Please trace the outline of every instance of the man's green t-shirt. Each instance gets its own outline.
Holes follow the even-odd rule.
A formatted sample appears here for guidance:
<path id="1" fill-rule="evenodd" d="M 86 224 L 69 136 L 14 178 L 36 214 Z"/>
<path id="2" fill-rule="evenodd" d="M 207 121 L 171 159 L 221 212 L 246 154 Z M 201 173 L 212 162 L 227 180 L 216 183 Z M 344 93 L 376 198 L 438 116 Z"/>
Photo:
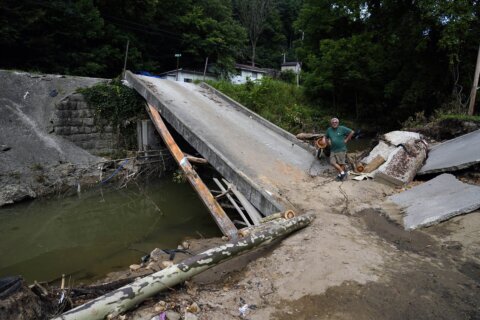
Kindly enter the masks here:
<path id="1" fill-rule="evenodd" d="M 329 127 L 326 132 L 326 137 L 331 140 L 331 152 L 342 152 L 342 151 L 346 152 L 347 150 L 344 140 L 353 130 L 343 126 L 338 126 L 336 129 Z"/>

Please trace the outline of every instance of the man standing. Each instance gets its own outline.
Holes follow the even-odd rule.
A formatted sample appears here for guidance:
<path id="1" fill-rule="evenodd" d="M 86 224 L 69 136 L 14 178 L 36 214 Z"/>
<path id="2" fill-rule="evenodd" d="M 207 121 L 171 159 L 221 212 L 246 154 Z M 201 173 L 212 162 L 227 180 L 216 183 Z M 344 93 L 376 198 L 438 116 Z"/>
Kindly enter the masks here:
<path id="1" fill-rule="evenodd" d="M 348 141 L 353 137 L 354 131 L 344 126 L 340 126 L 338 118 L 332 118 L 330 122 L 331 126 L 327 130 L 325 136 L 330 147 L 331 152 L 330 157 L 330 162 L 335 168 L 339 173 L 337 176 L 337 180 L 341 181 L 347 179 L 347 173 L 345 169 L 345 163 L 347 149 L 346 145 Z"/>

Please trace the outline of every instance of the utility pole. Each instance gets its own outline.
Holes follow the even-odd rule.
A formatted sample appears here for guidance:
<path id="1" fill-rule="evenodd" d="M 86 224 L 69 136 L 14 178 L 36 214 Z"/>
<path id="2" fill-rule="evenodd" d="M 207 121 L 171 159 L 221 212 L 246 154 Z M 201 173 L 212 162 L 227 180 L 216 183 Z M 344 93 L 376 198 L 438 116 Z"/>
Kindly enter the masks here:
<path id="1" fill-rule="evenodd" d="M 203 81 L 205 81 L 205 79 L 208 63 L 208 57 L 206 57 L 205 65 L 203 75 Z"/>
<path id="2" fill-rule="evenodd" d="M 283 62 L 285 65 L 286 61 L 286 54 L 284 51 L 283 56 Z"/>
<path id="3" fill-rule="evenodd" d="M 126 70 L 127 61 L 129 46 L 129 39 L 127 39 L 126 49 L 124 63 L 122 75 L 122 78 L 124 78 Z"/>
<path id="4" fill-rule="evenodd" d="M 468 115 L 473 115 L 475 111 L 475 104 L 476 96 L 478 88 L 479 75 L 480 71 L 480 46 L 479 46 L 476 64 L 476 66 L 472 88 L 470 96 L 470 102 L 468 111 Z"/>
<path id="5" fill-rule="evenodd" d="M 176 77 L 176 81 L 178 81 L 179 73 L 179 58 L 182 56 L 180 55 L 182 54 L 179 53 L 175 54 L 175 56 L 177 59 Z"/>

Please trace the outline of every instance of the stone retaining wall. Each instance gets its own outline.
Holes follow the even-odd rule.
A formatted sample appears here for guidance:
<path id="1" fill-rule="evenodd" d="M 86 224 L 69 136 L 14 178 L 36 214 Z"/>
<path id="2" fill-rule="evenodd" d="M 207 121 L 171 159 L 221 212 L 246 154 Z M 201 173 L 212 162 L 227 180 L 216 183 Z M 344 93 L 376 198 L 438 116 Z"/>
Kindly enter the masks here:
<path id="1" fill-rule="evenodd" d="M 53 118 L 51 119 L 53 133 L 66 139 L 93 154 L 98 155 L 103 155 L 111 153 L 115 150 L 118 144 L 118 139 L 111 126 L 105 126 L 101 131 L 95 123 L 93 108 L 89 107 L 83 96 L 79 93 L 75 93 L 57 103 Z"/>

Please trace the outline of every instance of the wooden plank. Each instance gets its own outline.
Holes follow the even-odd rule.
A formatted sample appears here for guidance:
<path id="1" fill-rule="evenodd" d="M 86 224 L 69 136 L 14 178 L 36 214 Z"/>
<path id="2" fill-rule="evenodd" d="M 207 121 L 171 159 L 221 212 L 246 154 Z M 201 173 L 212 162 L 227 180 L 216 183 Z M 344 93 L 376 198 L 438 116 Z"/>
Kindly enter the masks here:
<path id="1" fill-rule="evenodd" d="M 227 188 L 231 189 L 234 194 L 240 202 L 245 209 L 247 213 L 250 217 L 255 225 L 261 224 L 259 223 L 262 218 L 261 214 L 258 211 L 248 200 L 236 187 L 236 186 L 224 179 L 222 179 L 223 181 L 227 186 Z"/>
<path id="2" fill-rule="evenodd" d="M 204 164 L 208 164 L 208 161 L 206 159 L 202 158 L 195 157 L 190 155 L 186 153 L 183 154 L 186 156 L 190 163 Z"/>
<path id="3" fill-rule="evenodd" d="M 247 225 L 249 228 L 251 225 L 251 224 L 246 217 L 241 209 L 236 202 L 228 192 L 229 189 L 225 189 L 221 182 L 216 178 L 213 178 L 214 181 L 217 185 L 225 194 L 229 200 L 238 212 L 244 221 Z"/>
<path id="4" fill-rule="evenodd" d="M 203 202 L 210 212 L 212 216 L 224 235 L 228 236 L 232 241 L 238 238 L 238 230 L 219 204 L 193 168 L 190 163 L 176 143 L 168 130 L 159 113 L 152 105 L 148 104 L 147 110 L 157 130 L 170 151 L 184 173 L 192 186 L 197 192 Z"/>

